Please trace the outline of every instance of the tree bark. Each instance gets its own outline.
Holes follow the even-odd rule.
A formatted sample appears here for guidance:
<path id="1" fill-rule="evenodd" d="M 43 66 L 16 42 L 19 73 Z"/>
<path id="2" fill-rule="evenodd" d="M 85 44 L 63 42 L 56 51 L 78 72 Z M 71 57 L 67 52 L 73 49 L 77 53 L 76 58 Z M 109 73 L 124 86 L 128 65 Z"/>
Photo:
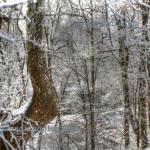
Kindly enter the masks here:
<path id="1" fill-rule="evenodd" d="M 39 12 L 43 2 L 42 0 L 38 0 L 36 4 L 34 6 L 30 4 L 29 3 L 28 10 L 28 17 L 30 17 L 31 23 L 28 24 L 27 29 L 28 37 L 30 37 L 31 43 L 29 40 L 27 43 L 28 55 L 28 59 L 27 63 L 28 67 L 28 70 L 30 74 L 33 90 L 32 104 L 30 106 L 26 114 L 26 117 L 36 121 L 41 124 L 45 124 L 52 120 L 54 116 L 56 116 L 57 113 L 56 108 L 56 95 L 52 80 L 49 76 L 49 73 L 46 68 L 42 57 L 44 56 L 43 54 L 42 47 L 41 49 L 40 45 L 42 42 L 43 26 L 42 28 L 43 18 L 42 12 Z M 35 41 L 36 43 L 32 42 Z"/>
<path id="2" fill-rule="evenodd" d="M 140 74 L 139 83 L 139 105 L 140 109 L 139 109 L 140 127 L 140 133 L 141 145 L 141 149 L 143 149 L 147 147 L 148 146 L 147 131 L 147 115 L 146 111 L 147 105 L 147 97 L 146 99 L 147 93 L 146 76 L 146 53 L 147 49 L 145 45 L 143 43 L 140 48 L 141 48 L 140 53 L 140 65 L 139 70 Z M 147 28 L 148 22 L 149 10 L 150 9 L 144 6 L 141 6 L 142 14 L 142 26 L 145 28 Z M 142 34 L 142 41 L 144 42 L 148 42 L 149 40 L 148 36 L 147 29 L 143 29 Z M 143 1 L 143 3 L 149 2 L 144 0 Z"/>
<path id="3" fill-rule="evenodd" d="M 30 23 L 28 23 L 27 28 L 27 34 L 29 39 L 26 44 L 27 44 L 28 56 L 27 64 L 30 75 L 31 80 L 33 89 L 33 93 L 32 100 L 31 104 L 25 114 L 24 121 L 31 120 L 30 124 L 33 128 L 38 126 L 43 127 L 57 115 L 57 109 L 56 102 L 57 98 L 55 90 L 53 86 L 52 78 L 51 80 L 49 77 L 49 71 L 46 70 L 45 64 L 43 61 L 43 56 L 42 47 L 39 45 L 42 43 L 43 27 L 42 28 L 43 18 L 42 11 L 41 11 L 43 0 L 36 0 L 38 1 L 34 4 L 29 3 L 28 6 L 28 12 L 27 14 L 30 19 Z M 7 132 L 4 132 L 4 136 L 8 141 L 14 148 L 19 149 L 17 145 L 17 143 L 15 139 L 14 138 L 11 142 L 11 135 L 9 131 L 5 131 Z M 31 127 L 27 124 L 21 121 L 20 121 L 10 126 L 12 127 L 19 128 L 23 127 L 24 128 Z M 1 137 L 0 142 L 0 150 L 4 150 L 9 149 L 13 149 L 5 142 L 4 142 Z M 31 136 L 31 130 L 21 135 L 26 142 Z M 21 141 L 19 146 L 21 146 L 22 142 L 22 138 Z"/>
<path id="4" fill-rule="evenodd" d="M 123 10 L 123 17 L 124 17 L 123 19 L 119 19 L 117 22 L 118 29 L 119 33 L 121 31 L 123 32 L 123 36 L 122 34 L 118 39 L 119 43 L 119 54 L 120 62 L 121 72 L 122 84 L 124 100 L 124 134 L 125 144 L 125 148 L 128 148 L 130 143 L 129 126 L 129 115 L 130 117 L 129 111 L 130 113 L 129 104 L 129 96 L 128 79 L 128 73 L 129 57 L 129 49 L 126 45 L 125 43 L 126 37 L 125 32 L 126 34 L 126 10 Z"/>

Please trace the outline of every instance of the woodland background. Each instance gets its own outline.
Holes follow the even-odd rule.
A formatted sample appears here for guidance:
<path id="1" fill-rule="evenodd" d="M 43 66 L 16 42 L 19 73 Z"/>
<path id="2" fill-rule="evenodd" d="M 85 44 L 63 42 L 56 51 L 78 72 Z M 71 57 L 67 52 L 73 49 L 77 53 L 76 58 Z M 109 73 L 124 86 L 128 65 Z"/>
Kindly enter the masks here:
<path id="1" fill-rule="evenodd" d="M 149 134 L 150 122 L 150 47 L 149 36 L 150 32 L 149 15 L 150 4 L 149 0 L 75 0 L 39 0 L 35 1 L 21 0 L 10 1 L 2 0 L 0 2 L 0 120 L 0 150 L 18 149 L 19 150 L 81 150 L 121 150 L 127 149 L 134 150 L 140 150 L 149 149 L 150 132 Z"/>

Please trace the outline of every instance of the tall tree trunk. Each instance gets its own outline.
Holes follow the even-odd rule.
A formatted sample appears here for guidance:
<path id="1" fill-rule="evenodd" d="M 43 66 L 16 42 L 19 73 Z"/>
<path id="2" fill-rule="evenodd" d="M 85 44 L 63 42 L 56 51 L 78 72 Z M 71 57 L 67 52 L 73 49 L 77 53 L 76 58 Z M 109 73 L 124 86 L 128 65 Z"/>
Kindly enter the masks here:
<path id="1" fill-rule="evenodd" d="M 54 118 L 57 114 L 56 100 L 57 98 L 53 85 L 52 81 L 49 77 L 48 73 L 49 73 L 46 69 L 45 64 L 42 57 L 43 55 L 42 48 L 40 45 L 42 42 L 42 25 L 43 17 L 41 9 L 42 7 L 43 0 L 36 0 L 38 1 L 34 4 L 29 3 L 28 8 L 28 12 L 27 14 L 30 19 L 30 21 L 27 26 L 27 32 L 28 38 L 31 38 L 27 42 L 28 58 L 27 62 L 28 70 L 29 71 L 33 89 L 33 93 L 32 100 L 31 104 L 25 114 L 25 119 L 32 120 L 30 125 L 34 126 L 36 127 L 34 122 L 40 126 L 41 127 L 42 127 Z M 7 139 L 15 148 L 19 149 L 17 145 L 17 143 L 15 139 L 11 140 L 11 135 L 9 131 L 5 131 L 7 132 L 4 132 L 5 139 Z M 8 146 L 10 150 L 11 149 L 13 149 L 5 142 L 4 142 L 1 137 L 0 144 L 0 150 L 6 150 Z M 19 121 L 19 122 L 11 126 L 14 127 L 21 128 L 21 127 L 23 123 L 24 128 L 29 127 L 30 127 L 29 124 L 25 124 L 24 122 Z M 27 141 L 31 136 L 31 132 L 33 131 L 28 131 L 22 135 L 25 141 Z"/>
<path id="2" fill-rule="evenodd" d="M 138 131 L 140 131 L 139 135 L 140 133 L 141 147 L 142 149 L 146 148 L 148 144 L 147 133 L 147 116 L 146 112 L 147 108 L 146 101 L 146 88 L 145 73 L 146 73 L 145 70 L 145 52 L 143 51 L 141 51 L 140 58 L 141 56 L 140 60 L 141 58 L 141 63 L 139 69 L 140 75 L 138 83 L 139 81 L 139 103 L 138 101 L 139 107 L 139 122 L 140 130 Z"/>
<path id="3" fill-rule="evenodd" d="M 90 32 L 91 48 L 91 56 L 92 54 L 91 59 L 91 86 L 90 99 L 89 97 L 90 101 L 90 122 L 91 120 L 90 124 L 91 138 L 91 150 L 95 150 L 96 146 L 95 142 L 96 132 L 95 116 L 95 63 L 94 48 L 94 30 L 93 23 L 94 25 L 93 14 L 93 2 L 94 1 L 90 0 L 90 6 L 91 6 L 90 10 L 90 14 L 91 20 L 90 20 L 92 24 Z"/>
<path id="4" fill-rule="evenodd" d="M 128 79 L 128 73 L 129 57 L 129 50 L 125 43 L 126 37 L 125 32 L 126 34 L 126 10 L 123 11 L 123 17 L 125 18 L 117 20 L 118 30 L 119 32 L 122 31 L 123 35 L 120 36 L 118 40 L 119 42 L 119 55 L 120 59 L 121 73 L 122 83 L 124 99 L 124 134 L 125 144 L 125 148 L 128 148 L 130 143 L 129 128 L 129 114 L 130 116 L 129 111 L 130 111 L 129 108 L 129 96 Z"/>
<path id="5" fill-rule="evenodd" d="M 83 116 L 85 120 L 85 150 L 88 150 L 89 149 L 88 146 L 89 148 L 88 143 L 88 133 L 89 135 L 88 130 L 89 130 L 88 123 L 88 117 L 86 113 L 87 108 L 86 107 L 86 102 L 87 104 L 86 100 L 87 102 L 86 93 L 83 92 L 83 96 L 81 97 L 83 102 L 83 112 L 84 112 Z"/>
<path id="6" fill-rule="evenodd" d="M 41 124 L 45 124 L 52 120 L 55 115 L 56 117 L 56 94 L 53 85 L 52 79 L 50 78 L 49 77 L 49 73 L 46 68 L 42 57 L 44 56 L 43 54 L 42 47 L 41 49 L 40 45 L 42 42 L 42 35 L 43 33 L 42 28 L 43 30 L 42 26 L 43 16 L 41 11 L 40 13 L 40 6 L 41 8 L 43 2 L 42 0 L 38 0 L 36 4 L 34 6 L 30 4 L 29 3 L 28 10 L 28 17 L 29 17 L 31 21 L 32 22 L 28 24 L 27 29 L 28 37 L 30 37 L 31 42 L 29 41 L 27 42 L 28 56 L 28 60 L 27 62 L 32 84 L 33 90 L 32 104 L 31 105 L 26 114 L 26 117 L 36 121 Z M 36 43 L 33 42 L 35 41 Z"/>
<path id="7" fill-rule="evenodd" d="M 148 20 L 149 12 L 149 8 L 146 7 L 142 5 L 141 7 L 142 13 L 142 25 L 144 29 L 143 28 L 142 37 L 143 44 L 141 45 L 140 56 L 140 65 L 139 70 L 140 74 L 139 81 L 139 105 L 140 109 L 139 110 L 140 126 L 140 130 L 141 146 L 142 149 L 146 148 L 148 146 L 147 131 L 147 101 L 146 94 L 147 96 L 146 74 L 146 53 L 147 49 L 144 42 L 148 42 L 149 41 L 148 36 L 147 30 Z M 145 3 L 149 1 L 143 0 L 143 3 Z"/>
<path id="8" fill-rule="evenodd" d="M 149 12 L 149 8 L 144 7 L 146 6 L 141 6 L 142 12 L 143 10 L 142 17 L 142 25 L 144 29 L 143 30 L 143 34 L 142 32 L 143 38 L 143 43 L 144 41 L 148 43 L 149 43 L 148 28 Z M 148 103 L 148 107 L 149 123 L 149 129 L 150 127 L 150 80 L 149 82 L 150 74 L 150 56 L 148 52 L 148 55 L 149 56 L 147 56 L 146 55 L 147 53 L 145 55 L 146 57 L 145 57 L 146 63 L 147 63 L 148 75 L 148 94 L 149 98 Z M 143 45 L 142 47 L 143 51 L 142 49 L 143 53 L 145 50 L 146 53 L 148 51 L 148 48 L 147 47 Z M 149 0 L 147 1 L 143 0 L 143 3 L 146 3 L 146 1 L 148 5 L 150 5 L 150 1 Z M 147 57 L 147 58 L 146 60 L 146 58 Z"/>

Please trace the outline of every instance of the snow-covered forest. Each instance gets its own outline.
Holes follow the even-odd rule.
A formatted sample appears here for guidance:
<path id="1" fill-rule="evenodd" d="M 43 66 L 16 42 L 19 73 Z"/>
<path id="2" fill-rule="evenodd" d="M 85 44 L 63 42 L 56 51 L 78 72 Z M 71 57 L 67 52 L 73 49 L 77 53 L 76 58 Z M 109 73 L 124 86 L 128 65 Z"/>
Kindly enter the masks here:
<path id="1" fill-rule="evenodd" d="M 0 0 L 0 150 L 146 150 L 150 149 L 150 49 L 150 17 L 149 13 L 150 5 L 150 0 Z"/>

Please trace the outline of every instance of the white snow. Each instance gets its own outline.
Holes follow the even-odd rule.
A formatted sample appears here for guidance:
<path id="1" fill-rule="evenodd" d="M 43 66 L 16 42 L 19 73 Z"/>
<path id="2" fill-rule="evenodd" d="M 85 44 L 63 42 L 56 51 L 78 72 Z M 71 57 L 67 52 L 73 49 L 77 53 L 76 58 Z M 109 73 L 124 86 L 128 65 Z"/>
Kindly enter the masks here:
<path id="1" fill-rule="evenodd" d="M 0 123 L 1 128 L 3 126 L 9 125 L 7 124 L 11 123 L 14 123 L 21 119 L 21 118 L 25 113 L 28 109 L 28 108 L 30 105 L 32 101 L 32 99 L 30 99 L 27 103 L 18 109 L 16 110 L 3 110 L 3 112 L 7 114 L 7 117 L 1 122 Z"/>
<path id="2" fill-rule="evenodd" d="M 21 4 L 23 4 L 29 1 L 30 0 L 14 0 L 16 1 L 8 2 L 4 2 L 0 3 L 0 9 L 3 8 L 5 8 L 15 6 Z M 32 1 L 29 2 L 35 3 L 37 1 L 34 0 Z"/>
<path id="3" fill-rule="evenodd" d="M 15 40 L 16 39 L 9 37 L 10 36 L 3 34 L 5 33 L 0 32 L 0 37 L 10 42 L 13 42 L 14 44 Z"/>
<path id="4" fill-rule="evenodd" d="M 150 147 L 147 148 L 143 150 L 150 150 Z"/>
<path id="5" fill-rule="evenodd" d="M 12 114 L 14 117 L 17 116 L 23 115 L 25 113 L 29 107 L 32 101 L 32 99 L 30 99 L 27 103 L 18 109 L 13 111 L 12 110 Z"/>

